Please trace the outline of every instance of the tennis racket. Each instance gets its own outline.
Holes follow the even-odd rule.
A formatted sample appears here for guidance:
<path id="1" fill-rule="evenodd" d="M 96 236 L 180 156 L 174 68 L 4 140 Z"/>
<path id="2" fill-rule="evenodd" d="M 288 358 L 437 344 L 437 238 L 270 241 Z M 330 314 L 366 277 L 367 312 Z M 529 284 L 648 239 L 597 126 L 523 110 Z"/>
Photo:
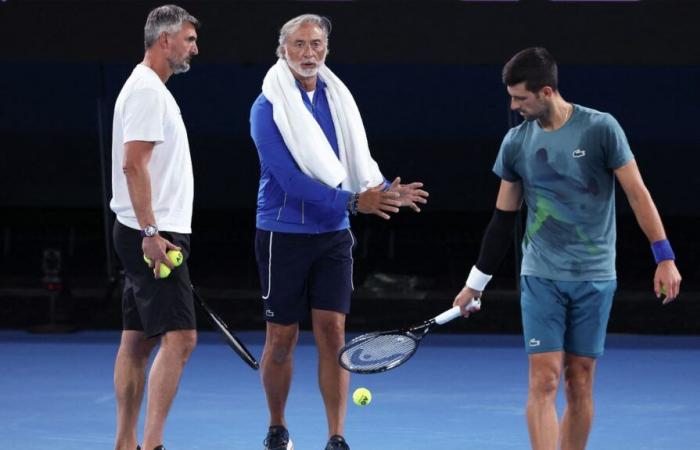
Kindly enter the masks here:
<path id="1" fill-rule="evenodd" d="M 369 333 L 356 337 L 348 343 L 340 350 L 338 358 L 340 366 L 351 372 L 361 374 L 370 374 L 384 372 L 397 367 L 409 360 L 416 352 L 421 341 L 435 326 L 444 324 L 460 316 L 460 306 L 456 306 L 425 322 L 420 325 L 404 329 Z M 481 303 L 479 299 L 472 299 L 466 308 L 470 311 L 476 311 L 480 309 Z"/>
<path id="2" fill-rule="evenodd" d="M 240 340 L 230 331 L 227 324 L 217 315 L 192 286 L 192 291 L 195 297 L 206 312 L 211 322 L 220 333 L 226 342 L 241 358 L 248 365 L 254 370 L 259 369 L 259 363 Z"/>

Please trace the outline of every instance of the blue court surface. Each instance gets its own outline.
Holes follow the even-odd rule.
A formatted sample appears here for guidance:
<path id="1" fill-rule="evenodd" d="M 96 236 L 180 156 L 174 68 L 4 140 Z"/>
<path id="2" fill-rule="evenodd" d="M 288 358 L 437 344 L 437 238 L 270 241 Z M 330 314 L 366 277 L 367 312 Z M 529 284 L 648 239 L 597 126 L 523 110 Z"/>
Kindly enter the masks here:
<path id="1" fill-rule="evenodd" d="M 348 406 L 346 436 L 353 450 L 421 450 L 444 449 L 508 450 L 529 448 L 524 413 L 527 378 L 526 359 L 519 336 L 479 335 L 428 335 L 415 357 L 404 366 L 383 374 L 352 376 L 351 389 L 362 386 L 369 388 L 375 397 L 368 407 Z M 0 449 L 41 450 L 112 449 L 113 443 L 115 401 L 112 388 L 112 370 L 119 337 L 118 332 L 83 332 L 67 335 L 36 335 L 18 331 L 1 331 L 0 336 Z M 700 337 L 680 337 L 611 335 L 605 356 L 600 360 L 596 384 L 596 417 L 588 448 L 598 450 L 684 450 L 700 448 Z M 250 370 L 213 332 L 204 332 L 186 370 L 166 428 L 167 450 L 260 450 L 267 426 L 266 403 L 257 372 Z M 296 354 L 295 377 L 287 410 L 290 432 L 298 450 L 323 449 L 326 437 L 325 417 L 316 382 L 316 353 L 309 333 L 303 333 Z M 263 333 L 240 333 L 255 355 L 261 355 Z"/>

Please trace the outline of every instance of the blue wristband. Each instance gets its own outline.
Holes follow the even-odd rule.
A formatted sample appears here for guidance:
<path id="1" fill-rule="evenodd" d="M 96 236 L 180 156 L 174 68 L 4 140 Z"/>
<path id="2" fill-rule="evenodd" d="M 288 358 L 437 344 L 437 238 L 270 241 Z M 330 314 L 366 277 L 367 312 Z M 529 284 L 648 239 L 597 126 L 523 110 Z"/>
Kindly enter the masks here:
<path id="1" fill-rule="evenodd" d="M 662 261 L 667 260 L 675 260 L 675 256 L 670 244 L 670 242 L 666 239 L 653 242 L 651 246 L 654 257 L 657 264 Z"/>

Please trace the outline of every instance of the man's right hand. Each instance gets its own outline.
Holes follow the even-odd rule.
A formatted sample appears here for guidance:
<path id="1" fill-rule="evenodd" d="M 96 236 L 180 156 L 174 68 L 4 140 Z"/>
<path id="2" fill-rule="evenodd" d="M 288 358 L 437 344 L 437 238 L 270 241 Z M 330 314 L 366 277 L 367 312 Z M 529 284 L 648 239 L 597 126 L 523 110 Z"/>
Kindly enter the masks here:
<path id="1" fill-rule="evenodd" d="M 476 312 L 474 311 L 469 311 L 466 307 L 472 299 L 479 299 L 482 293 L 465 286 L 457 295 L 454 300 L 453 306 L 460 306 L 461 312 L 464 317 L 469 317 L 470 313 Z"/>
<path id="2" fill-rule="evenodd" d="M 361 193 L 358 200 L 357 209 L 360 213 L 367 214 L 374 214 L 387 220 L 391 217 L 386 213 L 398 213 L 401 205 L 399 198 L 400 194 L 397 192 L 383 191 L 384 183 L 382 183 Z"/>
<path id="3" fill-rule="evenodd" d="M 144 237 L 142 243 L 142 248 L 144 256 L 152 262 L 148 265 L 155 270 L 153 270 L 155 278 L 160 278 L 159 273 L 161 272 L 156 268 L 159 268 L 161 263 L 166 264 L 171 270 L 175 267 L 170 259 L 166 255 L 167 251 L 172 250 L 181 250 L 180 247 L 176 246 L 157 233 L 155 236 L 149 237 Z"/>

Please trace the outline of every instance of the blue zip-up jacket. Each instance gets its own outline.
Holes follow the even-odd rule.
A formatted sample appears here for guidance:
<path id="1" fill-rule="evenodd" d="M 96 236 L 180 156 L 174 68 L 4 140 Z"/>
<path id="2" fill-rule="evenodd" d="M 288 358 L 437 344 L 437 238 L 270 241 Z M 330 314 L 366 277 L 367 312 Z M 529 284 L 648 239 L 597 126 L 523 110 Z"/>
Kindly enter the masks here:
<path id="1" fill-rule="evenodd" d="M 261 93 L 252 106 L 250 115 L 251 135 L 256 145 L 260 162 L 260 178 L 257 205 L 256 225 L 258 229 L 279 232 L 314 234 L 342 230 L 350 227 L 347 206 L 351 193 L 338 187 L 332 188 L 304 174 L 294 160 L 273 120 L 273 106 Z M 297 85 L 305 105 L 319 124 L 337 157 L 339 152 L 335 130 L 325 91 L 325 84 L 319 77 L 312 102 L 297 81 Z"/>

